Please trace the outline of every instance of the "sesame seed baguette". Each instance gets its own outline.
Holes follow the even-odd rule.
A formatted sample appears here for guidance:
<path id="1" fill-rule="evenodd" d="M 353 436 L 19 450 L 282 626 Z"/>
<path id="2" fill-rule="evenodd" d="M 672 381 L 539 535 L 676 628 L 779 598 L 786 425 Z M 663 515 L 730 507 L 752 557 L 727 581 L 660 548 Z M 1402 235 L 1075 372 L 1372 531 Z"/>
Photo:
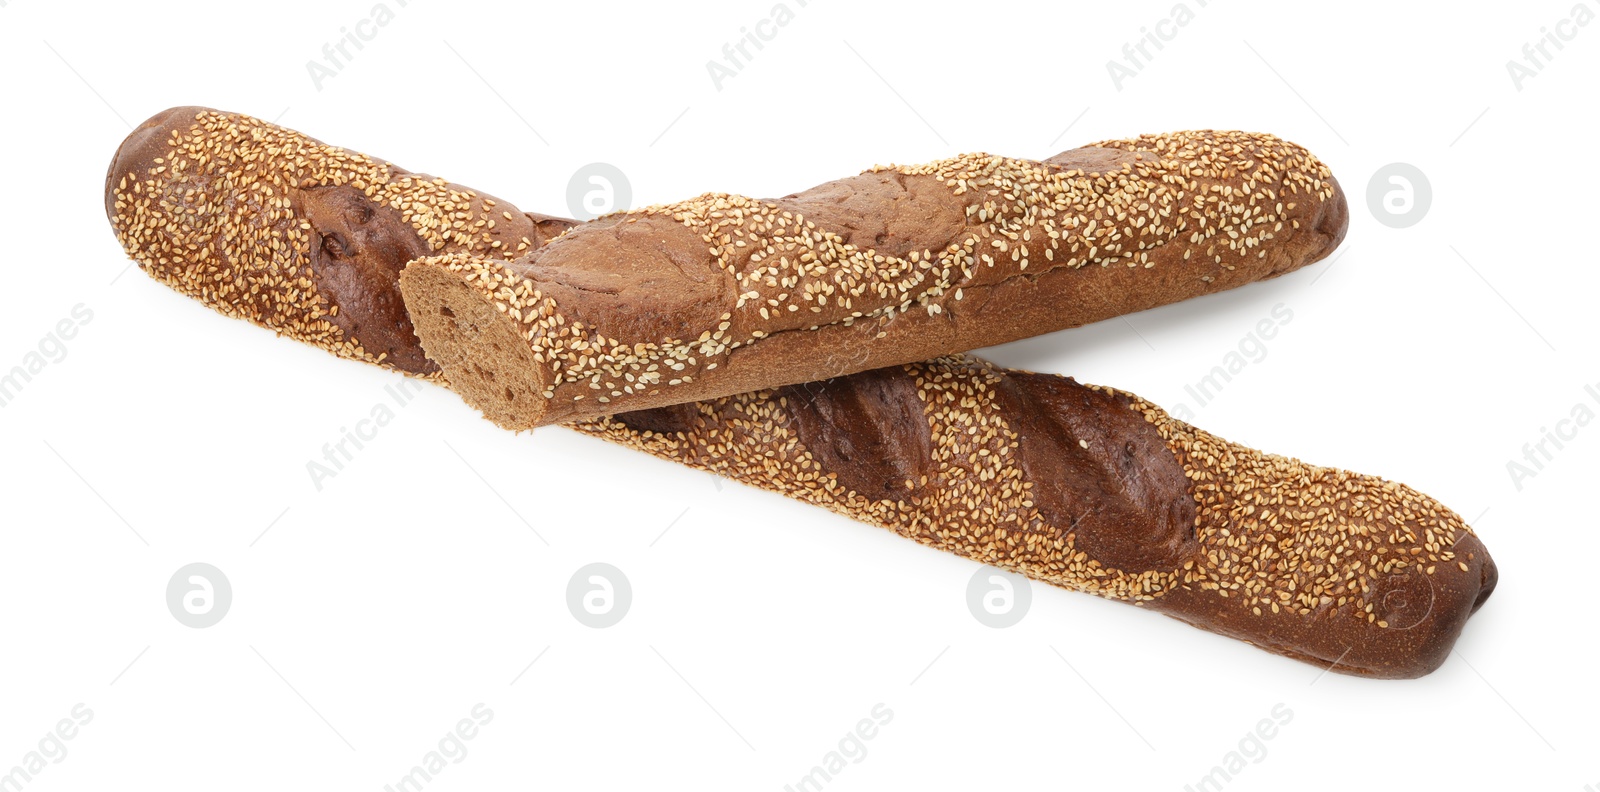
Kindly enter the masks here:
<path id="1" fill-rule="evenodd" d="M 1273 652 L 1352 675 L 1406 679 L 1430 673 L 1444 661 L 1470 615 L 1487 600 L 1497 583 L 1497 570 L 1483 545 L 1455 512 L 1402 484 L 1259 452 L 1198 430 L 1134 395 L 1058 376 L 1003 369 L 970 356 L 959 355 L 814 382 L 572 423 L 571 428 L 844 514 L 930 546 L 1065 588 L 1127 601 Z"/>
<path id="2" fill-rule="evenodd" d="M 955 356 L 832 379 L 571 423 L 571 428 L 877 524 L 923 543 L 1066 587 L 1135 603 L 1285 655 L 1366 676 L 1405 677 L 1425 674 L 1442 662 L 1465 620 L 1495 588 L 1496 569 L 1480 542 L 1450 510 L 1402 485 L 1259 453 L 1196 430 L 1132 395 Z M 122 146 L 107 180 L 107 208 L 119 237 L 144 270 L 226 315 L 244 318 L 346 357 L 445 382 L 422 356 L 415 336 L 399 336 L 377 353 L 330 318 L 385 321 L 375 306 L 397 304 L 397 275 L 412 249 L 408 234 L 435 252 L 485 254 L 509 243 L 505 225 L 525 216 L 533 232 L 515 240 L 536 248 L 573 222 L 527 214 L 469 189 L 421 177 L 244 116 L 183 107 L 148 121 Z M 345 187 L 338 201 L 321 201 L 318 193 Z"/>
<path id="3" fill-rule="evenodd" d="M 436 380 L 438 368 L 422 354 L 395 284 L 401 266 L 419 256 L 443 253 L 514 256 L 548 242 L 577 221 L 524 212 L 493 196 L 437 178 L 411 172 L 374 157 L 325 144 L 299 133 L 244 115 L 196 107 L 176 107 L 157 114 L 136 128 L 119 148 L 108 171 L 105 192 L 106 215 L 125 250 L 148 275 L 226 315 L 241 318 L 338 355 Z"/>
<path id="4" fill-rule="evenodd" d="M 424 347 L 467 401 L 502 427 L 516 429 L 820 379 L 1001 343 L 1133 312 L 1279 275 L 1324 257 L 1340 243 L 1348 225 L 1346 200 L 1328 168 L 1300 147 L 1267 135 L 1202 130 L 1103 142 L 1038 161 L 972 154 L 913 167 L 881 167 L 770 202 L 722 193 L 616 214 L 579 226 L 522 257 L 444 254 L 411 262 L 401 274 L 401 289 Z"/>

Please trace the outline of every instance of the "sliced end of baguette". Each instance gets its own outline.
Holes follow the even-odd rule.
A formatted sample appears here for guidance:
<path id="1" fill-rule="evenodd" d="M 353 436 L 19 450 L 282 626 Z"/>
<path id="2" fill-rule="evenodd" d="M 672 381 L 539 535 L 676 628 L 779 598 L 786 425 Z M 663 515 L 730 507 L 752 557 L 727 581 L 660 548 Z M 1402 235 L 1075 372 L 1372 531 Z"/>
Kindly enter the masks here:
<path id="1" fill-rule="evenodd" d="M 530 429 L 549 422 L 549 392 L 553 387 L 553 376 L 529 344 L 528 325 L 522 321 L 523 293 L 532 287 L 499 266 L 499 262 L 458 255 L 419 259 L 409 263 L 400 275 L 400 286 L 406 307 L 426 355 L 440 367 L 454 390 L 495 425 L 511 430 Z M 535 301 L 538 292 L 528 292 Z"/>

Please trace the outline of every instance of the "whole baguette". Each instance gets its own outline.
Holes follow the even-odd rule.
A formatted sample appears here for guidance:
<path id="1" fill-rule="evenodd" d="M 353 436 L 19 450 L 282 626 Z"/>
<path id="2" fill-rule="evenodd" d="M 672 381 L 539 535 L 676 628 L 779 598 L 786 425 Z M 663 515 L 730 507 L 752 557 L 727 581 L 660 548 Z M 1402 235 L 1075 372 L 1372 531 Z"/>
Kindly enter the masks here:
<path id="1" fill-rule="evenodd" d="M 1259 452 L 1198 430 L 1134 395 L 1057 376 L 1002 369 L 970 356 L 954 356 L 815 382 L 574 423 L 571 428 L 833 510 L 928 545 L 1059 586 L 1128 601 L 1273 652 L 1350 674 L 1390 679 L 1425 675 L 1444 662 L 1469 616 L 1486 601 L 1497 584 L 1497 570 L 1483 545 L 1455 512 L 1402 484 Z"/>
<path id="2" fill-rule="evenodd" d="M 1442 663 L 1467 618 L 1493 591 L 1498 574 L 1485 549 L 1454 512 L 1402 485 L 1259 453 L 1192 428 L 1136 397 L 1054 376 L 1003 370 L 969 357 L 949 357 L 816 382 L 572 423 L 571 428 L 844 513 L 935 547 L 1071 588 L 1128 601 L 1338 672 L 1383 677 L 1417 677 Z M 336 315 L 368 324 L 395 297 L 407 233 L 440 254 L 483 253 L 504 229 L 466 210 L 441 214 L 434 182 L 241 116 L 185 108 L 151 119 L 119 151 L 108 179 L 107 208 L 119 237 L 147 271 L 228 315 L 247 318 L 347 357 L 420 375 L 416 342 L 375 355 L 327 320 Z M 323 212 L 313 193 L 333 185 L 354 188 L 336 213 Z M 491 200 L 465 188 L 450 187 L 449 206 L 482 207 Z M 331 294 L 320 287 L 353 268 L 366 276 Z M 340 256 L 320 256 L 310 248 L 336 233 Z M 185 155 L 197 139 L 207 140 L 204 161 Z M 226 284 L 225 273 L 249 273 L 256 281 Z M 181 220 L 221 209 L 229 210 L 204 223 Z M 515 218 L 528 216 L 499 201 L 493 207 Z M 348 181 L 353 169 L 364 173 L 360 187 Z"/>
<path id="3" fill-rule="evenodd" d="M 500 426 L 516 429 L 825 378 L 982 347 L 1113 317 L 1275 276 L 1318 260 L 1337 247 L 1348 225 L 1346 200 L 1327 167 L 1300 147 L 1268 135 L 1202 130 L 1103 142 L 1037 161 L 973 153 L 919 166 L 878 168 L 770 202 L 722 193 L 616 214 L 574 228 L 549 244 L 520 256 L 443 255 L 410 263 L 400 277 L 402 292 L 424 348 L 466 400 Z"/>

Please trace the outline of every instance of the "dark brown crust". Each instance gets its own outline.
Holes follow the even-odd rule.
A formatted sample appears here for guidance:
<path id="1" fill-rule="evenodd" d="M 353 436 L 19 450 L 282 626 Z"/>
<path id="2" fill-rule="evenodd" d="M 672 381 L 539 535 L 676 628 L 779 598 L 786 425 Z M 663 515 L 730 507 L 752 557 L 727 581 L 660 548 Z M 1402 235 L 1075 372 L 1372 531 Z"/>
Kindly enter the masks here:
<path id="1" fill-rule="evenodd" d="M 863 372 L 847 379 L 787 386 L 778 391 L 778 398 L 787 405 L 797 436 L 842 487 L 875 499 L 905 500 L 926 483 L 932 441 L 912 381 L 889 370 Z"/>
<path id="2" fill-rule="evenodd" d="M 1033 488 L 1035 506 L 1046 523 L 1075 538 L 1074 545 L 1109 567 L 1130 571 L 1174 569 L 1196 552 L 1195 507 L 1186 474 L 1152 426 L 1130 408 L 1127 396 L 1084 388 L 1070 378 L 1010 371 L 997 389 L 999 409 L 1009 417 L 1019 438 L 1018 463 Z"/>
<path id="3" fill-rule="evenodd" d="M 300 211 L 307 217 L 316 233 L 310 249 L 312 278 L 318 290 L 339 309 L 328 320 L 368 351 L 386 353 L 386 360 L 399 369 L 421 373 L 437 369 L 422 354 L 408 314 L 394 287 L 404 263 L 428 254 L 428 247 L 392 207 L 371 202 L 362 191 L 347 185 L 306 189 L 298 195 Z"/>
<path id="4" fill-rule="evenodd" d="M 641 224 L 623 222 L 619 217 L 598 219 L 574 228 L 563 240 L 577 237 L 577 242 L 545 246 L 543 255 L 524 260 L 523 273 L 537 280 L 549 295 L 571 306 L 570 320 L 590 324 L 609 322 L 617 338 L 653 338 L 681 334 L 684 328 L 697 326 L 721 310 L 733 283 L 723 273 L 710 271 L 693 253 L 704 245 L 693 231 L 677 223 Z"/>

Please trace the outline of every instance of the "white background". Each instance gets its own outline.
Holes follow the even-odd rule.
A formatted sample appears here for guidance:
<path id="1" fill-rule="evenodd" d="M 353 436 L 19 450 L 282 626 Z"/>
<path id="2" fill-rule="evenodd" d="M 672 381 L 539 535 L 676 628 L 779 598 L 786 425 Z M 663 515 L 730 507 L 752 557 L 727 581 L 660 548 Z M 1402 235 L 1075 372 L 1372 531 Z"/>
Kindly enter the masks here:
<path id="1" fill-rule="evenodd" d="M 1505 64 L 1572 12 L 1572 0 L 1475 7 L 1369 2 L 1314 7 L 1213 0 L 1119 91 L 1105 65 L 1172 11 L 1172 3 L 882 5 L 813 0 L 718 91 L 705 65 L 770 12 L 772 0 L 700 4 L 484 4 L 413 0 L 319 91 L 305 65 L 371 12 L 373 0 L 73 4 L 4 0 L 0 12 L 5 287 L 0 290 L 0 370 L 16 365 L 80 302 L 94 317 L 0 413 L 0 772 L 22 759 L 80 701 L 95 715 L 25 789 L 380 789 L 399 780 L 481 701 L 495 716 L 427 789 L 589 788 L 781 789 L 805 776 L 879 702 L 895 715 L 826 789 L 1181 789 L 1200 780 L 1281 702 L 1294 718 L 1226 788 L 1600 788 L 1597 727 L 1594 488 L 1600 426 L 1585 427 L 1518 489 L 1506 467 L 1581 402 L 1600 413 L 1584 384 L 1598 383 L 1594 245 L 1598 166 L 1589 142 L 1600 52 L 1600 23 L 1586 26 L 1518 90 Z M 1031 612 L 1011 629 L 982 627 L 964 605 L 973 564 L 822 511 L 555 428 L 518 436 L 495 429 L 444 390 L 428 387 L 319 493 L 305 468 L 402 380 L 223 318 L 131 270 L 102 215 L 103 172 L 130 124 L 182 103 L 245 112 L 497 194 L 531 211 L 566 215 L 566 180 L 584 163 L 607 161 L 627 173 L 637 206 L 718 190 L 774 197 L 885 162 L 919 162 L 973 150 L 1039 158 L 1098 139 L 1204 126 L 1269 131 L 1304 144 L 1330 164 L 1352 199 L 1350 238 L 1337 260 L 1237 291 L 984 351 L 990 359 L 1135 391 L 1234 441 L 1408 482 L 1472 521 L 1499 563 L 1502 584 L 1440 671 L 1419 681 L 1371 681 L 1329 674 L 1122 604 L 1035 584 Z M 168 613 L 163 592 L 174 570 L 195 560 L 217 565 L 233 584 L 234 605 L 217 626 L 192 630 Z M 623 569 L 635 593 L 631 612 L 611 629 L 581 627 L 565 605 L 568 577 L 594 560 Z M 1391 161 L 1420 167 L 1434 189 L 1427 217 L 1403 231 L 1377 223 L 1364 198 L 1370 177 Z M 1267 351 L 1203 408 L 1186 392 L 1280 303 L 1294 314 Z"/>

